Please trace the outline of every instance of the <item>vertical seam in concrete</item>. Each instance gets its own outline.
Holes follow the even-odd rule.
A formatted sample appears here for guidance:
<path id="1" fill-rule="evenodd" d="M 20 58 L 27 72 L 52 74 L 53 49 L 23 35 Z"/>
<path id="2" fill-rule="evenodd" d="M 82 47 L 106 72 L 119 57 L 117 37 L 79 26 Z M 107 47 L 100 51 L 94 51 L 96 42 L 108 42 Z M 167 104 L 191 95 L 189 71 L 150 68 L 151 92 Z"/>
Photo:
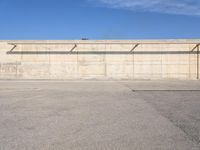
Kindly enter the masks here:
<path id="1" fill-rule="evenodd" d="M 189 67 L 189 79 L 191 79 L 191 51 L 188 55 L 189 59 L 188 57 L 189 63 L 188 61 L 189 65 L 188 64 Z M 190 50 L 190 45 L 189 47 L 189 52 Z"/>
<path id="2" fill-rule="evenodd" d="M 77 61 L 77 65 L 76 70 L 77 68 L 76 75 L 77 77 L 75 78 L 80 78 L 79 69 L 79 64 L 78 57 L 79 53 L 78 55 L 78 49 L 76 55 Z"/>
<path id="3" fill-rule="evenodd" d="M 160 61 L 161 65 L 161 72 L 160 77 L 163 78 L 163 54 L 161 54 L 161 63 Z"/>
<path id="4" fill-rule="evenodd" d="M 18 68 L 17 61 L 15 62 L 16 64 L 16 77 L 18 80 Z"/>
<path id="5" fill-rule="evenodd" d="M 134 50 L 132 53 L 133 65 L 132 63 L 133 67 L 132 65 L 133 73 L 132 71 L 133 75 L 132 73 L 132 79 L 135 79 L 134 72 L 134 63 L 135 65 L 134 60 Z"/>
<path id="6" fill-rule="evenodd" d="M 104 74 L 105 77 L 103 78 L 107 78 L 107 58 L 106 60 L 107 56 L 106 58 L 107 54 L 105 52 L 104 59 L 104 63 L 105 67 Z M 105 51 L 107 51 L 106 47 L 106 43 L 105 46 Z"/>
<path id="7" fill-rule="evenodd" d="M 199 44 L 197 47 L 197 80 L 199 80 Z"/>
<path id="8" fill-rule="evenodd" d="M 47 50 L 48 59 L 48 72 L 49 70 L 48 75 L 48 79 L 51 79 L 51 73 L 50 60 L 50 48 L 47 48 L 48 51 Z M 46 50 L 46 49 L 45 48 L 45 50 Z M 48 52 L 49 51 L 49 54 Z"/>
<path id="9" fill-rule="evenodd" d="M 23 61 L 23 56 L 22 55 L 24 54 L 19 55 L 22 57 L 20 57 L 21 61 L 20 59 L 21 65 L 22 69 L 23 67 L 23 63 L 22 59 Z M 23 79 L 24 77 L 23 78 L 24 74 L 24 72 L 23 74 L 24 70 L 23 68 L 22 71 L 22 75 L 21 75 Z M 22 50 L 22 46 L 20 46 L 20 50 Z"/>

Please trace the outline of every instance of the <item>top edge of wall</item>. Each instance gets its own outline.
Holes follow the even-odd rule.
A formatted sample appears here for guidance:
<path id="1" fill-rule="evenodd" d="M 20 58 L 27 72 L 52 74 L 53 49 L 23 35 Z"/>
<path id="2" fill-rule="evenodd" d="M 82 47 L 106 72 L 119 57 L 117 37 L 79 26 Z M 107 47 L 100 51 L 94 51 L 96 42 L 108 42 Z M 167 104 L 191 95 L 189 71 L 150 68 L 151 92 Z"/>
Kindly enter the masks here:
<path id="1" fill-rule="evenodd" d="M 167 40 L 163 39 L 162 40 L 156 39 L 158 40 L 0 40 L 0 42 L 4 42 L 16 44 L 47 44 L 45 43 L 56 44 L 75 44 L 77 43 L 82 44 L 110 44 L 114 43 L 119 44 L 160 44 L 164 43 L 169 44 L 183 43 L 188 44 L 198 44 L 200 43 L 200 39 L 165 39 Z"/>

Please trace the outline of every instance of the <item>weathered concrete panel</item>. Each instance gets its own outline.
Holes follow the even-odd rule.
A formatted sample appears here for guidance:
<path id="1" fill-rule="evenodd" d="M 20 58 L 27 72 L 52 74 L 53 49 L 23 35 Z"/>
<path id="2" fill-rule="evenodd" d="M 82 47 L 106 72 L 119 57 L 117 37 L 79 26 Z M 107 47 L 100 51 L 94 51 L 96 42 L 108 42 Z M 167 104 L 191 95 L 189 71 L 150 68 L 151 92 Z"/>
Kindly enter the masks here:
<path id="1" fill-rule="evenodd" d="M 53 79 L 73 79 L 77 78 L 78 72 L 77 67 L 77 63 L 73 62 L 69 63 L 61 62 L 57 62 L 59 63 L 54 63 L 50 65 L 50 78 Z"/>
<path id="2" fill-rule="evenodd" d="M 3 78 L 7 79 L 12 78 L 17 78 L 17 63 L 8 62 L 6 63 L 1 63 L 0 66 L 0 77 Z"/>
<path id="3" fill-rule="evenodd" d="M 108 41 L 0 41 L 0 79 L 88 79 L 92 78 L 99 79 L 197 79 L 198 72 L 200 73 L 200 69 L 198 70 L 197 55 L 197 47 L 192 53 L 192 49 L 200 42 L 200 40 L 172 40 L 136 41 L 138 40 L 130 41 L 113 41 Z"/>
<path id="4" fill-rule="evenodd" d="M 50 75 L 50 65 L 48 63 L 34 62 L 28 62 L 30 63 L 26 62 L 28 63 L 22 63 L 22 65 L 20 67 L 21 72 L 22 76 L 22 79 L 49 79 Z"/>

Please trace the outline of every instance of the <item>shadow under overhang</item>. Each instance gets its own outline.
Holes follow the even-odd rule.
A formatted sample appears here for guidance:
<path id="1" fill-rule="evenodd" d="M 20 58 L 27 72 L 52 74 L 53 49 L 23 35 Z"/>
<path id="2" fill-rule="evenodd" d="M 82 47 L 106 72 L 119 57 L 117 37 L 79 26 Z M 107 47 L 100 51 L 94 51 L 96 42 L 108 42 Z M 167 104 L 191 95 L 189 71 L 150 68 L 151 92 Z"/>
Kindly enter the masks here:
<path id="1" fill-rule="evenodd" d="M 144 54 L 149 54 L 147 55 L 153 54 L 151 55 L 160 54 L 197 54 L 197 52 L 195 51 L 130 51 L 132 52 L 128 51 L 71 51 L 73 52 L 69 51 L 8 51 L 7 54 L 12 55 L 22 55 L 20 54 L 27 55 L 47 55 L 45 54 L 52 55 L 65 55 L 63 54 L 70 55 L 75 55 L 79 54 L 84 55 L 106 55 L 104 54 L 113 55 L 118 55 L 122 54 L 126 55 L 137 54 L 139 55 Z"/>

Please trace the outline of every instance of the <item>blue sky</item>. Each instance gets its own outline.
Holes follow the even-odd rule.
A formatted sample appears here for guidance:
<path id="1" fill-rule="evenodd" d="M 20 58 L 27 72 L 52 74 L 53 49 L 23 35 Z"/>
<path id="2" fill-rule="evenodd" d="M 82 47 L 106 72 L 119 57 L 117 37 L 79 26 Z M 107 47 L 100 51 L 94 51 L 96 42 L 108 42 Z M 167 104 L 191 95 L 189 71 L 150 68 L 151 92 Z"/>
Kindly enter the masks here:
<path id="1" fill-rule="evenodd" d="M 200 38 L 200 0 L 0 0 L 0 40 L 12 39 L 10 40 L 19 39 L 25 39 L 29 40 L 36 39 L 40 40 L 41 39 L 79 39 L 83 38 L 96 39 L 163 39 L 192 38 Z"/>

